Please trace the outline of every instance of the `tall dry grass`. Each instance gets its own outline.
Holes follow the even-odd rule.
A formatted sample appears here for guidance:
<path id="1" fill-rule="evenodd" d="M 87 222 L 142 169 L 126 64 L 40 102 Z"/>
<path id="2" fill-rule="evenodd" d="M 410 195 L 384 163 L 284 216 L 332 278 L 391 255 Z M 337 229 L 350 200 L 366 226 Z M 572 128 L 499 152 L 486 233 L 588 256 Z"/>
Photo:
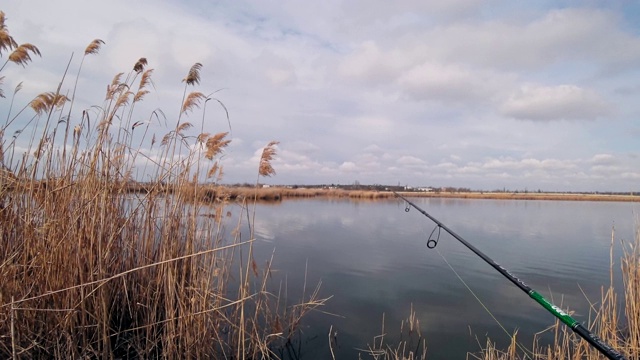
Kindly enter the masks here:
<path id="1" fill-rule="evenodd" d="M 219 186 L 209 188 L 203 187 L 202 189 L 201 198 L 209 201 L 217 198 L 226 197 L 234 199 L 238 198 L 255 199 L 262 201 L 279 201 L 285 199 L 293 199 L 300 198 L 304 199 L 320 197 L 325 198 L 351 199 L 362 200 L 377 200 L 394 198 L 396 196 L 391 192 L 387 192 L 360 190 L 326 189 L 320 188 L 300 188 L 278 187 L 267 187 L 245 186 L 237 187 Z"/>
<path id="2" fill-rule="evenodd" d="M 385 327 L 384 313 L 382 320 L 382 326 L 380 335 L 374 337 L 372 342 L 364 349 L 358 349 L 360 352 L 359 357 L 366 356 L 376 360 L 398 360 L 396 359 L 408 360 L 427 359 L 427 341 L 421 333 L 420 326 L 420 322 L 412 305 L 409 316 L 401 322 L 399 334 L 394 334 L 392 331 L 391 334 L 399 336 L 397 342 L 391 343 L 386 340 L 390 333 Z"/>
<path id="3" fill-rule="evenodd" d="M 208 98 L 190 89 L 200 82 L 201 63 L 193 66 L 184 79 L 184 100 L 178 107 L 176 125 L 158 142 L 150 130 L 150 121 L 135 121 L 137 106 L 151 89 L 153 71 L 142 57 L 129 72 L 115 75 L 94 118 L 88 110 L 73 111 L 78 76 L 86 58 L 97 54 L 104 42 L 96 39 L 87 46 L 73 81 L 65 72 L 57 89 L 38 95 L 15 115 L 10 108 L 0 131 L 0 358 L 26 359 L 33 358 L 215 358 L 248 359 L 277 357 L 280 347 L 289 345 L 303 315 L 324 303 L 317 290 L 303 295 L 299 302 L 285 301 L 277 289 L 270 292 L 271 259 L 255 259 L 251 250 L 253 236 L 242 232 L 244 223 L 226 224 L 228 200 L 223 198 L 206 206 L 195 200 L 200 191 L 197 179 L 221 177 L 220 156 L 229 142 L 226 132 L 211 134 L 204 132 L 204 114 L 200 134 L 189 134 L 193 124 L 187 121 L 196 109 L 204 110 Z M 27 65 L 39 51 L 33 44 L 19 45 L 9 33 L 4 13 L 0 12 L 0 56 L 7 57 L 0 71 L 10 65 Z M 142 163 L 152 179 L 140 192 L 130 192 L 131 176 Z M 157 110 L 147 117 L 157 122 L 164 114 Z M 143 146 L 162 154 L 153 159 Z M 240 208 L 239 220 L 250 209 L 244 204 Z M 165 188 L 189 190 L 166 193 Z M 12 106 L 18 86 L 8 100 Z M 260 173 L 270 160 L 265 164 L 256 164 Z M 18 116 L 32 112 L 30 120 Z M 11 137 L 5 135 L 16 128 Z"/>
<path id="4" fill-rule="evenodd" d="M 623 255 L 621 259 L 620 266 L 624 286 L 621 291 L 614 288 L 614 234 L 612 232 L 610 254 L 610 284 L 602 287 L 600 301 L 591 304 L 588 328 L 604 341 L 630 359 L 640 359 L 640 224 L 636 229 L 635 239 L 624 246 Z M 593 348 L 585 341 L 557 320 L 547 331 L 553 334 L 554 340 L 552 344 L 543 346 L 539 345 L 537 338 L 533 340 L 532 348 L 534 352 L 524 355 L 518 348 L 515 337 L 508 349 L 499 351 L 489 339 L 482 355 L 473 357 L 477 359 L 499 360 L 531 359 L 535 360 L 550 359 L 584 359 L 588 360 L 603 359 L 603 355 Z"/>
<path id="5" fill-rule="evenodd" d="M 620 264 L 620 268 L 624 285 L 623 289 L 614 289 L 614 234 L 612 232 L 610 252 L 610 284 L 602 287 L 600 301 L 591 303 L 590 314 L 587 328 L 629 359 L 640 359 L 640 225 L 638 223 L 634 240 L 625 245 Z M 514 333 L 510 345 L 505 349 L 498 348 L 488 337 L 485 344 L 480 344 L 481 351 L 474 353 L 469 353 L 467 358 L 481 360 L 591 360 L 606 358 L 557 319 L 554 324 L 531 339 L 525 339 L 526 343 Z M 412 309 L 409 318 L 401 326 L 399 344 L 385 343 L 384 319 L 381 335 L 375 338 L 372 344 L 362 351 L 374 359 L 399 359 L 404 360 L 427 359 L 426 343 L 421 347 L 423 339 L 419 332 L 419 324 Z M 553 340 L 550 344 L 543 345 L 538 341 L 543 333 L 551 333 Z M 406 331 L 408 325 L 412 325 L 410 333 Z"/>

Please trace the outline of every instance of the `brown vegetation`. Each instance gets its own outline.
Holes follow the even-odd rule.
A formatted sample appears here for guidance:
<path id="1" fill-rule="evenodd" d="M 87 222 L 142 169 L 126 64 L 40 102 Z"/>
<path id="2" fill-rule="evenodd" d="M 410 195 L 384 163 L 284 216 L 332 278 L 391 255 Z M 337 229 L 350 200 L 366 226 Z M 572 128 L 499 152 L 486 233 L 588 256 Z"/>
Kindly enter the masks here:
<path id="1" fill-rule="evenodd" d="M 633 242 L 625 245 L 620 265 L 624 287 L 621 291 L 613 287 L 614 267 L 613 249 L 614 245 L 614 236 L 612 232 L 610 254 L 610 282 L 607 287 L 603 286 L 600 301 L 591 303 L 589 322 L 586 326 L 606 343 L 629 359 L 640 359 L 640 227 L 638 227 Z M 468 359 L 489 360 L 558 360 L 562 359 L 581 360 L 597 360 L 606 358 L 604 356 L 560 321 L 556 320 L 554 324 L 539 334 L 548 333 L 553 334 L 553 341 L 547 345 L 540 344 L 538 336 L 527 340 L 525 345 L 517 335 L 517 331 L 512 335 L 511 342 L 507 349 L 499 349 L 489 338 L 478 353 L 468 354 Z M 420 327 L 412 308 L 409 318 L 400 325 L 400 342 L 396 344 L 384 342 L 386 334 L 383 317 L 383 330 L 363 352 L 374 359 L 397 360 L 427 359 L 426 344 L 420 333 Z"/>
<path id="2" fill-rule="evenodd" d="M 13 156 L 18 136 L 5 140 L 4 133 L 12 121 L 9 113 L 0 135 L 0 358 L 168 358 L 275 358 L 279 348 L 290 346 L 301 318 L 309 311 L 324 304 L 316 289 L 297 303 L 282 298 L 279 290 L 270 291 L 271 260 L 255 259 L 252 251 L 253 233 L 242 233 L 243 224 L 239 222 L 231 232 L 225 231 L 227 197 L 206 206 L 194 199 L 203 189 L 192 179 L 221 176 L 218 165 L 220 153 L 228 143 L 226 134 L 187 136 L 187 122 L 180 120 L 163 142 L 161 159 L 150 165 L 155 167 L 154 180 L 134 189 L 130 177 L 137 159 L 144 156 L 140 150 L 130 146 L 137 123 L 131 124 L 134 105 L 142 96 L 132 98 L 136 78 L 142 73 L 137 94 L 144 94 L 150 81 L 146 58 L 137 62 L 128 76 L 117 75 L 107 90 L 107 100 L 100 108 L 102 117 L 89 123 L 83 115 L 79 124 L 70 126 L 72 99 L 60 95 L 60 90 L 41 94 L 31 103 L 35 125 L 27 140 L 29 149 L 24 156 Z M 4 14 L 0 11 L 0 51 L 20 50 L 8 34 Z M 185 88 L 200 83 L 199 64 L 195 64 L 185 78 Z M 38 54 L 37 48 L 24 46 L 21 60 L 10 56 L 7 61 L 22 65 L 30 60 L 29 52 Z M 197 96 L 186 96 L 180 115 L 196 108 Z M 96 54 L 103 42 L 95 39 L 85 50 L 85 56 Z M 117 116 L 129 131 L 114 126 L 112 119 Z M 242 213 L 251 211 L 246 202 L 242 202 Z M 149 142 L 146 128 L 141 142 Z M 214 162 L 208 170 L 202 162 Z M 188 144 L 196 137 L 200 144 Z"/>
<path id="3" fill-rule="evenodd" d="M 182 119 L 206 103 L 198 91 L 187 94 L 188 86 L 199 85 L 201 64 L 195 64 L 184 79 L 185 93 L 175 128 L 161 138 L 161 158 L 151 165 L 156 169 L 152 180 L 142 185 L 129 179 L 137 160 L 145 155 L 130 145 L 134 130 L 147 126 L 141 140 L 148 143 L 148 123 L 133 122 L 134 105 L 148 93 L 152 71 L 142 57 L 127 75 L 118 74 L 107 88 L 106 102 L 100 106 L 102 117 L 90 124 L 82 114 L 79 124 L 69 125 L 74 97 L 68 98 L 58 90 L 37 95 L 30 105 L 35 115 L 26 156 L 13 156 L 20 129 L 12 139 L 5 139 L 5 132 L 17 117 L 9 113 L 0 133 L 0 358 L 277 358 L 277 348 L 289 346 L 303 315 L 324 303 L 316 289 L 294 305 L 287 305 L 279 290 L 269 291 L 271 260 L 262 263 L 252 255 L 253 233 L 243 234 L 241 223 L 229 232 L 225 231 L 226 204 L 233 197 L 242 203 L 240 219 L 252 211 L 246 199 L 278 200 L 284 198 L 327 196 L 362 199 L 393 198 L 390 192 L 271 188 L 234 188 L 199 184 L 198 178 L 219 179 L 222 175 L 219 157 L 228 142 L 226 133 L 186 135 L 192 124 Z M 633 358 L 640 357 L 640 234 L 622 262 L 626 318 L 620 318 L 616 295 L 611 285 L 596 310 L 592 328 L 604 339 Z M 597 358 L 596 354 L 558 323 L 554 347 L 536 348 L 536 359 L 563 358 Z M 0 71 L 10 63 L 26 66 L 40 51 L 30 43 L 19 45 L 8 32 L 5 15 L 0 10 L 0 57 L 11 50 Z M 623 201 L 615 197 L 523 194 L 424 194 L 420 196 Z M 387 354 L 384 358 L 417 358 L 426 354 L 423 340 L 417 341 L 419 351 L 411 352 L 406 343 L 393 347 L 385 345 L 382 336 L 370 349 L 373 355 Z M 257 169 L 258 177 L 275 174 L 271 164 L 277 142 L 268 144 Z M 489 345 L 484 359 L 516 359 L 514 348 L 500 352 Z M 410 337 L 420 333 L 414 313 L 402 328 Z M 97 54 L 104 42 L 96 39 L 85 49 L 84 56 Z M 121 119 L 126 131 L 114 127 L 113 118 Z M 202 162 L 206 160 L 213 162 L 206 170 Z M 213 202 L 204 206 L 200 199 Z"/>
<path id="4" fill-rule="evenodd" d="M 612 235 L 610 257 L 610 283 L 608 287 L 603 287 L 601 300 L 591 304 L 591 313 L 589 329 L 609 345 L 630 359 L 640 359 L 640 227 L 636 232 L 635 241 L 625 246 L 624 253 L 620 263 L 624 286 L 621 292 L 617 292 L 613 285 L 614 262 L 613 255 L 614 240 Z M 535 360 L 560 359 L 581 359 L 592 360 L 605 358 L 584 340 L 574 333 L 558 320 L 554 324 L 547 330 L 554 334 L 553 344 L 545 346 L 539 346 L 537 339 L 533 339 L 532 352 L 525 355 L 520 350 L 520 346 L 514 334 L 511 345 L 505 350 L 497 349 L 489 339 L 483 353 L 475 359 L 500 360 L 530 359 Z"/>
<path id="5" fill-rule="evenodd" d="M 251 187 L 205 186 L 200 186 L 204 199 L 229 198 L 233 199 L 238 198 L 252 199 L 256 196 L 258 200 L 267 201 L 275 201 L 298 198 L 338 198 L 366 200 L 374 200 L 391 199 L 396 196 L 390 191 L 352 190 L 321 188 L 264 187 L 259 188 Z M 445 198 L 474 199 L 517 200 L 544 200 L 567 201 L 616 201 L 635 202 L 640 201 L 640 196 L 630 195 L 589 194 L 567 193 L 514 193 L 492 192 L 399 192 L 406 197 Z M 132 191 L 139 188 L 144 188 L 144 185 L 135 184 L 130 187 Z"/>

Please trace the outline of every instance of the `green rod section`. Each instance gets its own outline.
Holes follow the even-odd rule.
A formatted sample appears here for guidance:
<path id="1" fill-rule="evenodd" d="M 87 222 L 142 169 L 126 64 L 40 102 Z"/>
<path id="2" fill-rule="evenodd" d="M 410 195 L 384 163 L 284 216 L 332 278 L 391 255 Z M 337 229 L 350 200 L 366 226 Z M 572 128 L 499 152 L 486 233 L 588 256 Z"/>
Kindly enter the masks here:
<path id="1" fill-rule="evenodd" d="M 564 311 L 547 300 L 543 296 L 537 292 L 533 290 L 530 291 L 529 296 L 562 321 L 563 323 L 572 328 L 579 323 Z"/>
<path id="2" fill-rule="evenodd" d="M 601 353 L 611 360 L 627 360 L 624 356 L 607 344 L 564 311 L 550 302 L 537 292 L 511 273 L 461 237 L 425 211 L 401 195 L 394 191 L 393 193 L 427 217 L 490 265 L 538 303 L 568 326 L 577 334 L 587 341 Z"/>

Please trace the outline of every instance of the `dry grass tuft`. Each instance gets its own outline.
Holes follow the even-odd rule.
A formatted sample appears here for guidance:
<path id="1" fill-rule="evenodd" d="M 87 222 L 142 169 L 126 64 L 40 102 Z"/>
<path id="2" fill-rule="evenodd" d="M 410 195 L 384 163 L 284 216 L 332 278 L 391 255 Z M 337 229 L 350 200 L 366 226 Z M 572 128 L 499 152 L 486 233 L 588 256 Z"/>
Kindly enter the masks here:
<path id="1" fill-rule="evenodd" d="M 69 100 L 66 96 L 53 92 L 40 93 L 35 99 L 30 102 L 29 106 L 35 111 L 37 115 L 41 115 L 44 113 L 48 113 L 54 108 L 59 108 L 63 106 Z"/>
<path id="2" fill-rule="evenodd" d="M 426 341 L 420 331 L 420 324 L 412 305 L 407 319 L 402 321 L 398 338 L 395 345 L 392 345 L 385 340 L 388 336 L 385 329 L 384 314 L 383 314 L 381 334 L 373 338 L 372 344 L 368 344 L 366 349 L 359 349 L 365 354 L 376 360 L 414 360 L 427 358 L 427 348 Z"/>
<path id="3" fill-rule="evenodd" d="M 127 86 L 126 85 L 121 83 L 121 79 L 124 74 L 123 72 L 116 74 L 112 80 L 111 84 L 107 86 L 107 90 L 105 98 L 105 100 L 113 100 L 114 96 L 119 92 L 123 85 Z"/>
<path id="4" fill-rule="evenodd" d="M 195 63 L 190 69 L 187 76 L 183 79 L 183 82 L 186 82 L 187 85 L 196 85 L 200 83 L 200 71 L 202 67 L 202 63 Z"/>
<path id="5" fill-rule="evenodd" d="M 99 51 L 102 45 L 106 43 L 103 40 L 99 39 L 94 39 L 86 48 L 84 53 L 85 55 L 94 54 L 98 54 Z"/>
<path id="6" fill-rule="evenodd" d="M 130 87 L 136 76 L 123 80 L 119 73 L 108 87 L 107 99 L 95 119 L 89 120 L 84 110 L 77 124 L 68 124 L 74 116 L 51 111 L 73 100 L 52 92 L 40 94 L 29 105 L 36 115 L 49 114 L 46 126 L 32 126 L 30 134 L 16 132 L 16 137 L 26 136 L 24 155 L 7 150 L 2 139 L 5 129 L 0 129 L 0 288 L 0 358 L 181 359 L 229 358 L 242 359 L 275 358 L 280 348 L 288 345 L 297 333 L 301 317 L 325 303 L 316 290 L 293 305 L 270 289 L 271 260 L 256 259 L 250 249 L 254 238 L 241 231 L 245 226 L 254 227 L 252 223 L 231 224 L 232 230 L 227 232 L 225 215 L 232 205 L 226 198 L 204 205 L 196 199 L 217 188 L 203 186 L 197 181 L 213 175 L 221 176 L 220 151 L 229 144 L 225 133 L 197 138 L 186 135 L 192 124 L 185 122 L 177 127 L 185 146 L 172 153 L 163 151 L 157 159 L 149 160 L 148 182 L 143 185 L 131 182 L 130 175 L 136 172 L 139 159 L 146 156 L 141 149 L 149 140 L 145 137 L 136 139 L 141 148 L 132 147 L 132 132 L 121 130 L 145 123 L 131 121 L 132 107 Z M 214 171 L 200 170 L 202 143 L 206 146 Z M 0 34 L 5 34 L 3 50 L 11 47 L 4 24 L 4 13 L 0 13 Z M 199 83 L 198 65 L 185 81 L 190 85 Z M 240 219 L 248 219 L 246 203 L 234 208 Z M 110 127 L 116 109 L 124 128 Z M 95 54 L 103 42 L 94 41 L 85 54 Z M 139 90 L 147 86 L 151 71 L 143 72 Z M 56 131 L 64 132 L 64 136 L 56 136 Z M 75 87 L 61 92 L 75 92 Z"/>
<path id="7" fill-rule="evenodd" d="M 206 150 L 205 157 L 210 160 L 211 160 L 220 153 L 223 149 L 227 147 L 231 141 L 225 139 L 229 132 L 222 132 L 214 135 L 206 139 Z"/>
<path id="8" fill-rule="evenodd" d="M 279 142 L 275 141 L 271 141 L 263 150 L 260 160 L 259 169 L 259 175 L 264 177 L 268 177 L 276 174 L 276 173 L 271 163 L 275 156 Z"/>
<path id="9" fill-rule="evenodd" d="M 133 93 L 129 91 L 124 91 L 120 92 L 115 104 L 114 108 L 116 109 L 120 108 L 129 104 L 129 99 L 132 94 L 133 96 Z"/>
<path id="10" fill-rule="evenodd" d="M 146 90 L 142 89 L 144 90 L 138 90 L 135 95 L 133 101 L 134 102 L 138 102 L 143 100 L 144 96 L 145 96 L 151 91 Z"/>
<path id="11" fill-rule="evenodd" d="M 188 122 L 184 122 L 179 125 L 177 129 L 177 133 L 179 134 L 183 133 L 183 131 L 187 130 L 193 127 L 193 124 L 192 124 Z"/>
<path id="12" fill-rule="evenodd" d="M 41 56 L 39 49 L 34 45 L 27 43 L 19 45 L 9 56 L 8 59 L 9 61 L 20 65 L 25 66 L 32 61 L 31 55 L 36 55 Z"/>
<path id="13" fill-rule="evenodd" d="M 141 79 L 139 85 L 139 89 L 143 89 L 147 87 L 149 85 L 153 85 L 152 81 L 151 80 L 151 76 L 153 72 L 153 69 L 149 69 L 145 71 L 144 71 L 141 77 Z"/>
<path id="14" fill-rule="evenodd" d="M 141 73 L 144 69 L 147 64 L 147 59 L 143 57 L 138 60 L 134 66 L 133 69 L 136 73 Z"/>
<path id="15" fill-rule="evenodd" d="M 6 21 L 6 17 L 4 12 L 0 10 L 0 54 L 1 56 L 3 51 L 9 51 L 19 46 L 12 36 L 9 35 L 8 29 L 5 23 Z"/>
<path id="16" fill-rule="evenodd" d="M 199 105 L 201 101 L 206 99 L 206 96 L 200 92 L 192 92 L 187 95 L 187 96 L 183 104 L 181 112 L 185 114 L 191 111 L 195 108 L 199 108 Z"/>
<path id="17" fill-rule="evenodd" d="M 152 81 L 151 76 L 153 72 L 153 69 L 148 69 L 143 72 L 139 83 L 138 90 L 135 95 L 134 98 L 134 102 L 138 102 L 142 100 L 143 100 L 144 96 L 148 94 L 150 91 L 146 89 L 149 85 L 153 86 L 153 82 Z"/>

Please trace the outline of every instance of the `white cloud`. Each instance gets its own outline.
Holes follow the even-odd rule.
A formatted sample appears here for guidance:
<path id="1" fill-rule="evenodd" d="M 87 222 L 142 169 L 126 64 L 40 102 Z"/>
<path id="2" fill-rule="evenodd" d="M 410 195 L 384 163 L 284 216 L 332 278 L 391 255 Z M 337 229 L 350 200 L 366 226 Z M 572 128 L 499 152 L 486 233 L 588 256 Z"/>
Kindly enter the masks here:
<path id="1" fill-rule="evenodd" d="M 595 92 L 572 85 L 546 86 L 533 85 L 524 85 L 502 105 L 500 110 L 502 114 L 516 119 L 545 121 L 556 120 L 593 120 L 610 113 L 610 106 Z"/>
<path id="2" fill-rule="evenodd" d="M 608 10 L 581 8 L 566 8 L 549 11 L 541 17 L 534 18 L 528 17 L 522 13 L 512 21 L 503 18 L 485 22 L 454 23 L 448 26 L 439 27 L 422 35 L 438 57 L 452 61 L 460 61 L 464 59 L 468 62 L 494 68 L 519 69 L 533 69 L 546 67 L 561 61 L 572 61 L 581 64 L 587 60 L 605 66 L 628 64 L 640 60 L 640 40 L 620 28 L 620 16 Z"/>
<path id="3" fill-rule="evenodd" d="M 292 71 L 285 69 L 271 68 L 266 70 L 266 77 L 275 85 L 286 85 L 295 82 L 296 76 Z"/>
<path id="4" fill-rule="evenodd" d="M 507 170 L 520 172 L 523 171 L 545 171 L 543 172 L 555 171 L 559 172 L 566 171 L 571 171 L 578 168 L 577 161 L 568 161 L 556 159 L 541 159 L 529 158 L 517 159 L 507 158 L 503 159 L 489 158 L 482 164 L 482 168 L 492 171 L 500 171 Z"/>
<path id="5" fill-rule="evenodd" d="M 437 100 L 456 103 L 473 103 L 478 101 L 489 102 L 500 88 L 496 81 L 502 76 L 495 74 L 486 74 L 477 70 L 473 71 L 465 67 L 453 64 L 447 65 L 435 63 L 424 63 L 408 70 L 399 76 L 397 82 L 404 91 L 417 100 Z"/>
<path id="6" fill-rule="evenodd" d="M 396 163 L 405 166 L 421 166 L 427 164 L 422 159 L 412 156 L 405 155 L 397 159 Z"/>
<path id="7" fill-rule="evenodd" d="M 611 174 L 620 172 L 622 170 L 619 166 L 613 165 L 596 165 L 594 166 L 593 166 L 589 169 L 591 173 L 601 175 L 611 175 Z"/>
<path id="8" fill-rule="evenodd" d="M 376 144 L 372 144 L 367 146 L 363 149 L 365 152 L 374 153 L 379 153 L 384 152 L 384 149 L 378 145 Z"/>
<path id="9" fill-rule="evenodd" d="M 466 0 L 334 1 L 313 3 L 284 0 L 276 7 L 262 1 L 184 3 L 173 0 L 127 2 L 120 0 L 90 4 L 79 0 L 48 1 L 36 0 L 3 3 L 10 32 L 21 42 L 29 41 L 40 47 L 44 58 L 37 58 L 26 69 L 10 64 L 3 70 L 5 95 L 22 80 L 25 88 L 17 95 L 13 112 L 28 103 L 36 93 L 55 90 L 72 51 L 76 53 L 61 91 L 70 92 L 83 48 L 95 37 L 107 41 L 100 53 L 84 62 L 71 124 L 76 124 L 83 109 L 102 104 L 105 86 L 117 72 L 128 72 L 139 57 L 147 57 L 156 87 L 134 111 L 135 120 L 151 121 L 149 130 L 160 138 L 174 126 L 184 89 L 181 80 L 194 62 L 203 62 L 201 86 L 187 89 L 215 94 L 228 108 L 234 139 L 222 159 L 228 182 L 254 182 L 261 148 L 270 140 L 281 140 L 273 183 L 332 183 L 343 182 L 420 184 L 427 179 L 434 185 L 492 189 L 517 186 L 611 190 L 636 188 L 640 164 L 627 153 L 637 147 L 637 122 L 640 106 L 631 94 L 637 86 L 640 69 L 640 23 L 625 4 L 565 4 L 559 8 L 547 3 Z M 199 108 L 185 119 L 197 125 L 187 135 L 195 136 L 203 122 L 205 132 L 215 133 L 229 129 L 223 108 L 211 100 L 204 116 Z M 33 113 L 27 108 L 4 134 L 12 134 L 27 124 Z M 160 107 L 167 118 L 150 118 L 149 113 Z M 9 107 L 9 99 L 0 100 L 0 115 Z M 101 115 L 95 106 L 90 111 L 92 122 Z"/>
<path id="10" fill-rule="evenodd" d="M 349 172 L 353 172 L 357 170 L 357 167 L 355 163 L 347 161 L 347 162 L 342 163 L 339 167 L 339 170 Z"/>
<path id="11" fill-rule="evenodd" d="M 636 180 L 640 180 L 640 172 L 625 172 L 619 175 L 624 179 Z"/>
<path id="12" fill-rule="evenodd" d="M 438 164 L 434 167 L 437 169 L 446 170 L 456 169 L 458 166 L 455 164 L 451 162 L 443 162 Z"/>
<path id="13" fill-rule="evenodd" d="M 370 84 L 377 84 L 392 81 L 400 70 L 411 64 L 411 59 L 401 51 L 380 49 L 374 41 L 369 40 L 364 42 L 356 49 L 342 60 L 339 66 L 339 73 L 346 77 L 351 77 Z"/>
<path id="14" fill-rule="evenodd" d="M 611 165 L 617 163 L 617 161 L 616 157 L 611 154 L 596 154 L 590 159 L 590 163 L 594 164 L 595 165 Z"/>

